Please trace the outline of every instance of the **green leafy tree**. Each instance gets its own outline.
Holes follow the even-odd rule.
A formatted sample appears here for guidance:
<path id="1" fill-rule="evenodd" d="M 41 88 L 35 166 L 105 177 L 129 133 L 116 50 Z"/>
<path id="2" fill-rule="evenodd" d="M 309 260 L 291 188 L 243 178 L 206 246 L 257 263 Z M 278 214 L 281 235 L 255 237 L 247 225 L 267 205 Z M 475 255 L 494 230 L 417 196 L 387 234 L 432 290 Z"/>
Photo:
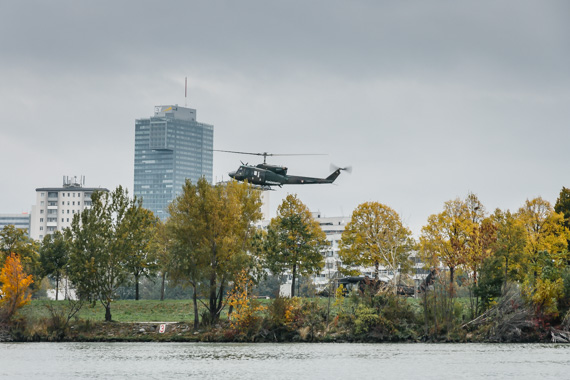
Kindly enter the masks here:
<path id="1" fill-rule="evenodd" d="M 347 225 L 341 237 L 339 255 L 344 265 L 361 266 L 374 266 L 375 270 L 374 278 L 378 281 L 379 273 L 379 265 L 385 266 L 393 274 L 393 290 L 397 291 L 398 271 L 403 272 L 407 271 L 411 264 L 409 256 L 414 245 L 410 230 L 404 226 L 398 213 L 389 207 L 377 202 L 367 202 L 358 206 L 352 214 L 351 220 Z"/>
<path id="2" fill-rule="evenodd" d="M 492 217 L 494 223 L 497 229 L 497 235 L 493 248 L 496 257 L 502 258 L 502 263 L 504 275 L 503 279 L 505 287 L 508 281 L 518 281 L 522 280 L 522 275 L 523 271 L 521 265 L 524 249 L 526 245 L 526 231 L 521 220 L 514 215 L 508 210 L 504 212 L 499 209 L 497 209 Z"/>
<path id="3" fill-rule="evenodd" d="M 161 279 L 160 300 L 163 301 L 165 296 L 165 291 L 167 275 L 170 271 L 173 265 L 173 256 L 171 252 L 171 241 L 167 231 L 165 223 L 164 223 L 158 218 L 156 226 L 155 236 L 152 240 L 153 250 L 155 252 L 157 269 L 160 274 Z"/>
<path id="4" fill-rule="evenodd" d="M 69 252 L 67 244 L 63 235 L 60 231 L 56 231 L 52 234 L 49 234 L 45 236 L 40 247 L 40 260 L 42 275 L 47 276 L 51 276 L 55 279 L 56 285 L 56 300 L 58 300 L 59 290 L 59 286 L 65 271 L 69 258 Z"/>
<path id="5" fill-rule="evenodd" d="M 129 258 L 137 249 L 139 242 L 135 241 L 140 236 L 128 230 L 142 228 L 132 221 L 138 219 L 138 213 L 143 212 L 140 201 L 129 198 L 127 191 L 120 186 L 110 193 L 99 191 L 92 193 L 92 207 L 74 216 L 71 226 L 67 231 L 70 244 L 69 277 L 74 286 L 80 298 L 95 302 L 99 302 L 105 307 L 105 321 L 112 321 L 111 304 L 115 296 L 118 287 L 124 284 L 129 274 Z"/>
<path id="6" fill-rule="evenodd" d="M 234 181 L 224 184 L 211 185 L 202 177 L 195 185 L 187 180 L 180 195 L 169 206 L 170 217 L 167 222 L 167 231 L 170 238 L 170 247 L 173 257 L 171 269 L 172 278 L 179 283 L 189 284 L 194 290 L 193 301 L 196 328 L 198 321 L 197 305 L 198 293 L 203 290 L 208 303 L 203 303 L 209 312 L 209 321 L 216 321 L 225 305 L 224 298 L 229 284 L 242 269 L 247 268 L 251 263 L 251 258 L 248 254 L 250 236 L 255 228 L 253 224 L 261 218 L 260 208 L 261 204 L 259 192 L 246 183 L 238 183 Z"/>
<path id="7" fill-rule="evenodd" d="M 566 228 L 570 230 L 570 189 L 563 187 L 558 198 L 554 207 L 555 212 L 564 214 L 564 223 L 563 223 Z M 570 239 L 567 239 L 567 245 L 569 251 L 570 249 Z"/>
<path id="8" fill-rule="evenodd" d="M 286 270 L 291 270 L 292 278 L 291 297 L 295 297 L 295 286 L 297 276 L 307 276 L 319 272 L 324 266 L 323 252 L 327 245 L 326 236 L 318 222 L 314 220 L 308 208 L 296 196 L 289 194 L 278 208 L 276 217 L 272 219 L 268 227 L 267 243 L 264 257 L 267 267 L 275 274 L 281 274 Z"/>
<path id="9" fill-rule="evenodd" d="M 157 268 L 156 246 L 152 241 L 156 237 L 157 219 L 151 211 L 142 207 L 140 202 L 135 202 L 134 206 L 129 208 L 125 216 L 125 221 L 121 226 L 119 233 L 122 235 L 121 239 L 125 244 L 125 249 L 128 253 L 126 265 L 132 275 L 133 275 L 135 284 L 135 300 L 139 300 L 139 285 L 141 277 L 149 278 L 154 275 Z"/>
<path id="10" fill-rule="evenodd" d="M 39 261 L 38 246 L 37 242 L 27 236 L 25 230 L 16 228 L 14 225 L 6 225 L 0 232 L 0 267 L 4 264 L 5 259 L 13 253 L 18 255 L 25 271 L 33 275 L 37 283 L 39 283 L 40 275 L 40 266 Z"/>

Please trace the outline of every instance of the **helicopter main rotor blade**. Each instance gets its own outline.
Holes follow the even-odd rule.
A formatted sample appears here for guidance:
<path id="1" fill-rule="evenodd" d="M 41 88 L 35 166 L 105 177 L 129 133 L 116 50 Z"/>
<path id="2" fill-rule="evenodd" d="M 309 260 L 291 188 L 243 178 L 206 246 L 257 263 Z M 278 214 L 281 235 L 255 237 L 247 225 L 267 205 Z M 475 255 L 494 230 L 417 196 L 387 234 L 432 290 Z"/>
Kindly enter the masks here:
<path id="1" fill-rule="evenodd" d="M 277 154 L 265 152 L 261 153 L 251 152 L 233 151 L 225 150 L 218 150 L 214 149 L 213 151 L 224 152 L 229 153 L 250 155 L 263 156 L 264 164 L 266 163 L 266 158 L 269 156 L 308 156 L 327 155 L 325 154 L 310 154 L 312 153 L 306 154 Z"/>
<path id="2" fill-rule="evenodd" d="M 222 150 L 214 149 L 213 151 L 230 153 L 241 154 L 251 155 L 262 156 L 266 157 L 267 156 L 323 156 L 328 154 L 312 153 L 289 154 L 278 154 L 263 152 L 264 153 L 250 152 L 234 151 L 226 150 Z"/>

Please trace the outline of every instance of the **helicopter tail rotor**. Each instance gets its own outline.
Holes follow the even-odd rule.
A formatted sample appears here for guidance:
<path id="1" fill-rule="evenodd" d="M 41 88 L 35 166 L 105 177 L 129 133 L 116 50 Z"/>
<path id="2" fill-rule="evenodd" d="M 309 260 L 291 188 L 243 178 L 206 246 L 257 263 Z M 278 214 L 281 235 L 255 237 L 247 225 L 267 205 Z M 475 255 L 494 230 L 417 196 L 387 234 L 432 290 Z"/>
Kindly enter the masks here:
<path id="1" fill-rule="evenodd" d="M 349 172 L 347 173 L 352 173 L 352 166 L 342 167 L 337 166 L 333 164 L 330 165 L 330 170 L 333 171 L 339 170 Z"/>

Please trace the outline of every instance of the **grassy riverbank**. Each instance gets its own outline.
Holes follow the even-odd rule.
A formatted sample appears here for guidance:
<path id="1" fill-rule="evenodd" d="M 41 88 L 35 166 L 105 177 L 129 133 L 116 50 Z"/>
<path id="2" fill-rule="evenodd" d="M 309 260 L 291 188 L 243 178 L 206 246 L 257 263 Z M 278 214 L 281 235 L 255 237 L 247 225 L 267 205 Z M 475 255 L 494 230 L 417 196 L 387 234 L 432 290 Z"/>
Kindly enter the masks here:
<path id="1" fill-rule="evenodd" d="M 194 319 L 192 302 L 189 300 L 167 300 L 163 301 L 155 300 L 119 300 L 112 303 L 111 309 L 113 322 L 190 322 Z M 36 319 L 45 318 L 50 317 L 50 307 L 65 306 L 68 301 L 54 301 L 34 300 L 29 304 L 24 306 L 20 312 L 21 317 Z M 78 313 L 77 318 L 82 320 L 95 322 L 104 320 L 105 310 L 103 306 L 98 302 L 93 305 L 85 305 Z M 206 309 L 199 304 L 199 314 Z"/>
<path id="2" fill-rule="evenodd" d="M 230 322 L 225 311 L 213 325 L 202 318 L 198 329 L 193 328 L 194 317 L 192 303 L 188 300 L 144 301 L 123 300 L 112 302 L 112 322 L 104 322 L 105 309 L 99 304 L 85 306 L 74 316 L 70 317 L 70 303 L 66 301 L 49 301 L 35 300 L 21 309 L 10 327 L 11 334 L 14 340 L 23 341 L 245 341 L 283 342 L 308 341 L 331 342 L 484 342 L 488 341 L 505 342 L 545 342 L 550 340 L 548 326 L 537 324 L 530 314 L 516 326 L 511 323 L 508 310 L 488 321 L 474 325 L 465 326 L 468 305 L 465 299 L 456 299 L 447 320 L 437 315 L 438 309 L 428 309 L 428 313 L 436 312 L 437 321 L 426 314 L 421 300 L 390 295 L 380 295 L 372 297 L 312 298 L 253 300 L 250 306 L 240 313 L 233 314 Z M 200 304 L 199 315 L 207 315 L 205 307 Z M 165 324 L 165 332 L 160 332 L 160 324 Z"/>

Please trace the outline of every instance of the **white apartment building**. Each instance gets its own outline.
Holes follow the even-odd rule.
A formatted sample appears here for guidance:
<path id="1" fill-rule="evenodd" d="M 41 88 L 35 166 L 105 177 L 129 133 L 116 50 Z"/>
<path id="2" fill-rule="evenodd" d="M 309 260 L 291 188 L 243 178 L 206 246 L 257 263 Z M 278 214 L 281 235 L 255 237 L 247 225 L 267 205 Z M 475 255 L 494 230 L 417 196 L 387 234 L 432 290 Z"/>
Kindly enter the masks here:
<path id="1" fill-rule="evenodd" d="M 27 213 L 20 214 L 0 214 L 0 230 L 6 226 L 11 225 L 18 229 L 23 229 L 27 235 L 29 235 L 30 223 L 30 215 Z"/>
<path id="2" fill-rule="evenodd" d="M 91 206 L 91 194 L 95 191 L 109 191 L 104 188 L 84 188 L 84 176 L 78 182 L 77 177 L 70 178 L 64 175 L 62 187 L 36 188 L 36 204 L 32 206 L 30 222 L 30 237 L 37 240 L 42 240 L 46 235 L 57 231 L 61 231 L 70 226 L 74 215 Z"/>
<path id="3" fill-rule="evenodd" d="M 319 224 L 321 228 L 326 235 L 326 238 L 329 243 L 329 247 L 325 254 L 325 265 L 322 272 L 317 276 L 320 278 L 324 278 L 329 279 L 337 276 L 339 266 L 341 265 L 341 261 L 339 257 L 339 244 L 343 232 L 350 218 L 342 216 L 334 217 L 323 217 L 320 212 L 314 212 L 313 217 Z"/>

